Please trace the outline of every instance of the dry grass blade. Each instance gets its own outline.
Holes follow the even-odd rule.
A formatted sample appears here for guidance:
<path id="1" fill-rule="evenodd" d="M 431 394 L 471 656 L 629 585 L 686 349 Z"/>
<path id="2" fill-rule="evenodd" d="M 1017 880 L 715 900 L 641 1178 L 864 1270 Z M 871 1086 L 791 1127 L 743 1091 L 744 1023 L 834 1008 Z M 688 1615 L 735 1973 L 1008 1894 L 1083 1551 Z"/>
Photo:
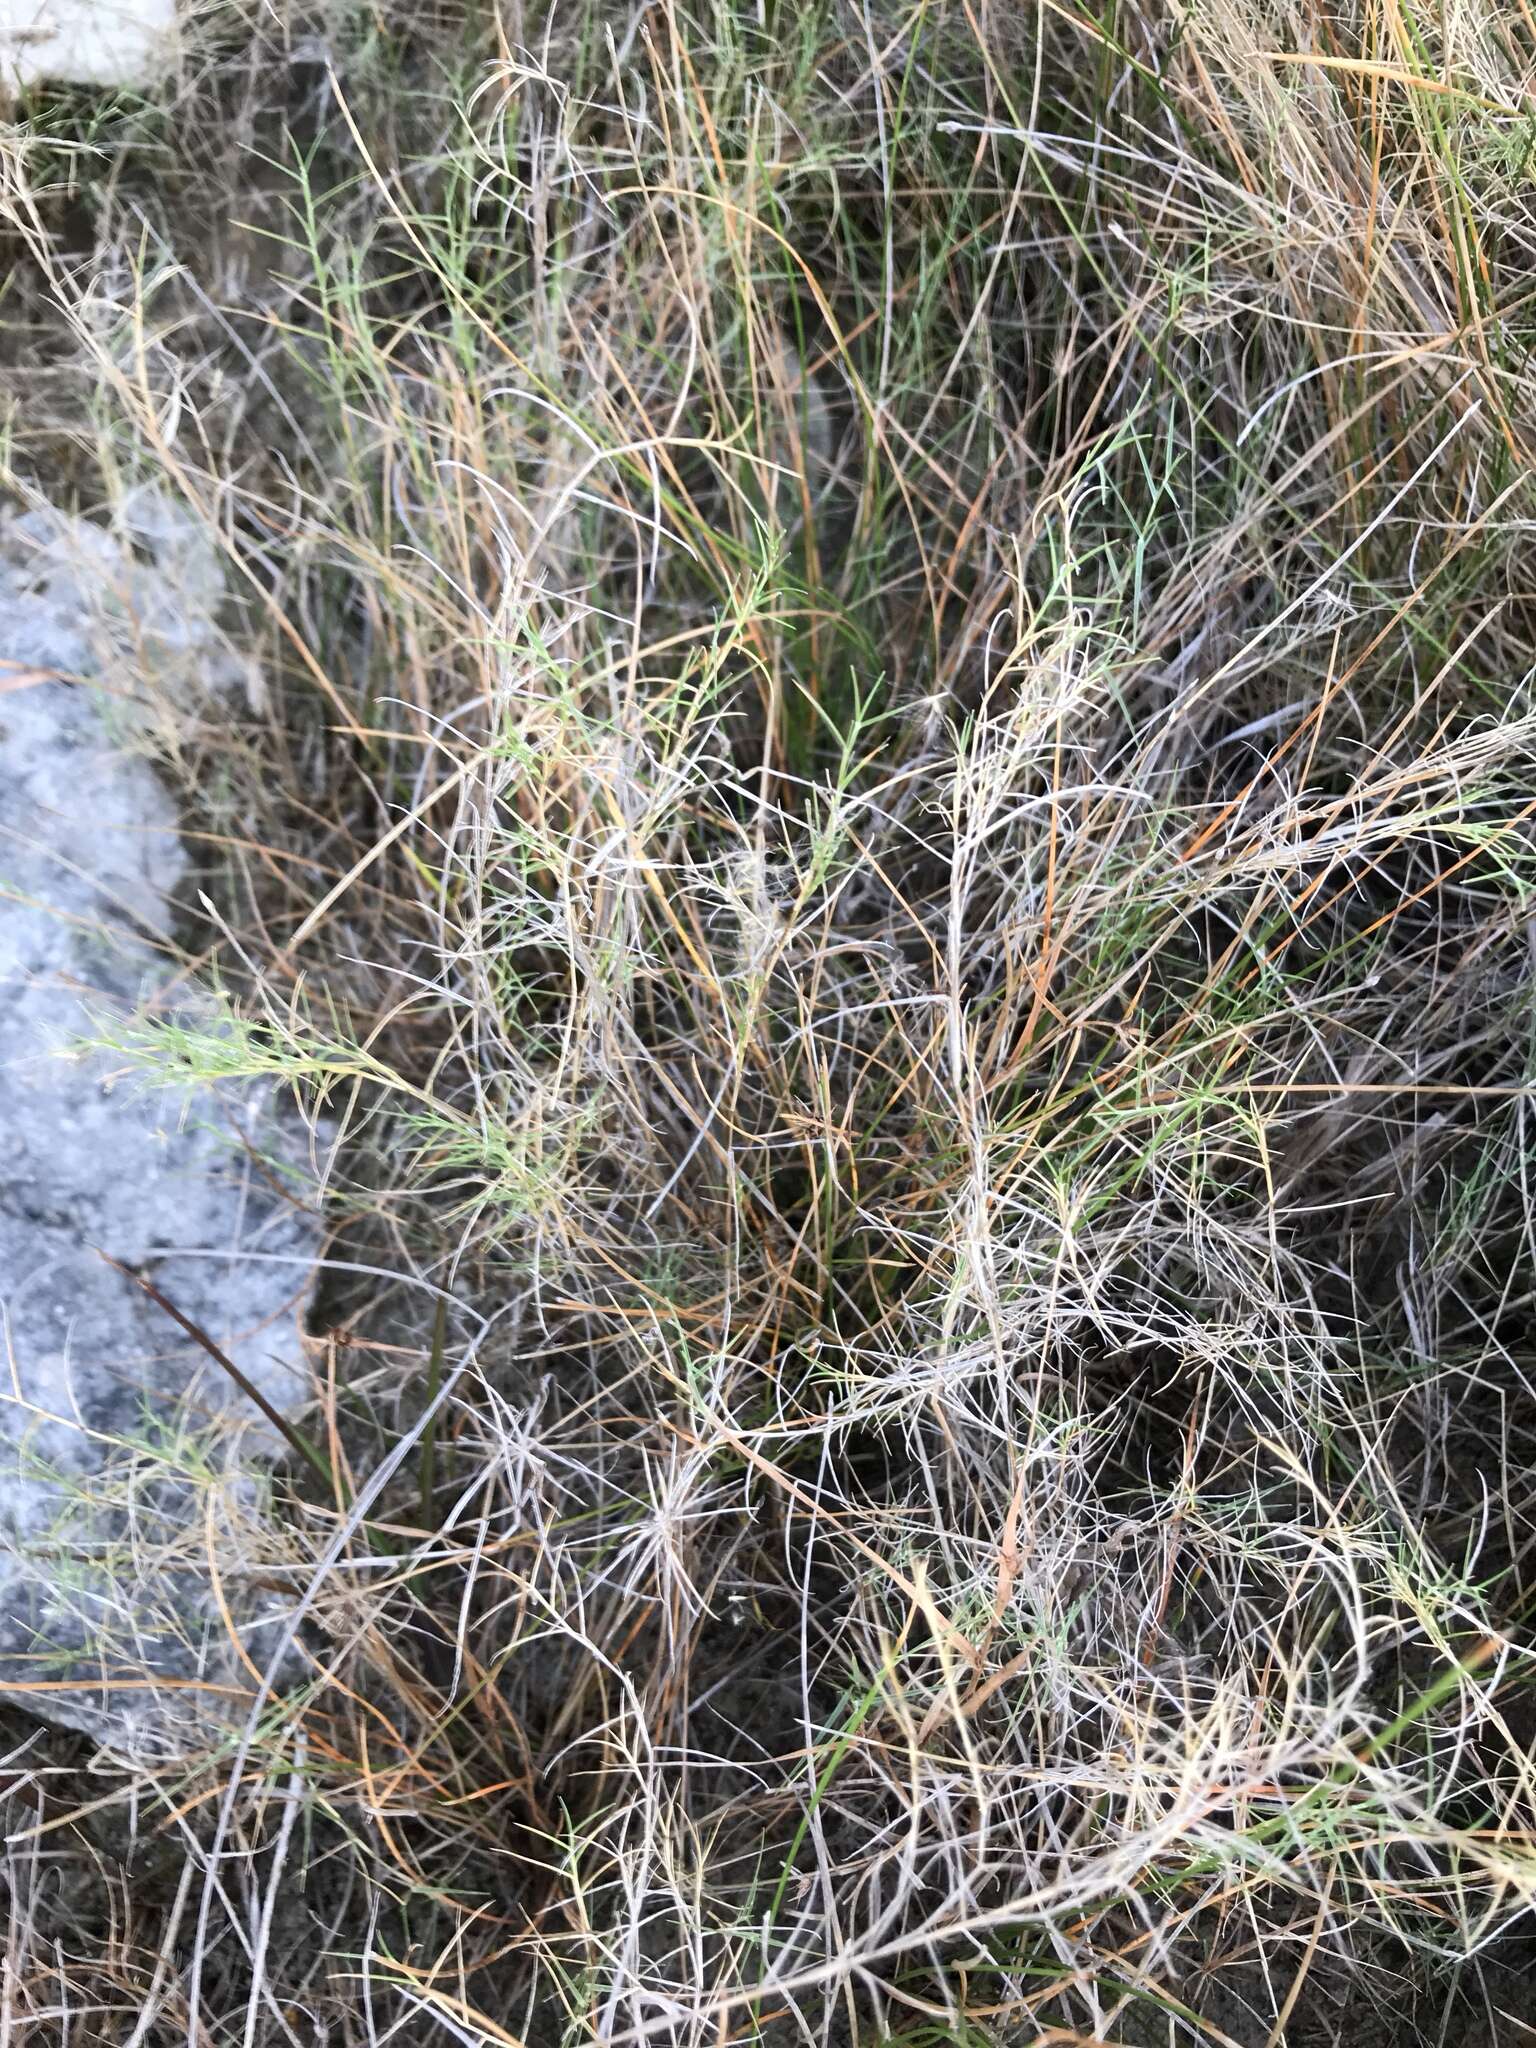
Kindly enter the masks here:
<path id="1" fill-rule="evenodd" d="M 249 1401 L 296 1454 L 313 1469 L 326 1484 L 328 1492 L 334 1494 L 336 1481 L 332 1466 L 305 1434 L 279 1410 L 203 1328 L 187 1317 L 147 1275 L 127 1265 L 97 1247 L 100 1259 L 138 1287 L 219 1366 L 239 1391 Z"/>

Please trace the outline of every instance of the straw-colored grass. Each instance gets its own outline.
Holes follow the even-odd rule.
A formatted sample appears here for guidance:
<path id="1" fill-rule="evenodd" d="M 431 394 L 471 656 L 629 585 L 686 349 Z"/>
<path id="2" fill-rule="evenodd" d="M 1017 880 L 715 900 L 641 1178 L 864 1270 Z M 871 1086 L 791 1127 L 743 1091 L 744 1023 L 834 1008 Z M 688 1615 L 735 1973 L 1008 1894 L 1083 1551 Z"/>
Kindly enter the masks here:
<path id="1" fill-rule="evenodd" d="M 181 495 L 220 536 L 266 695 L 247 716 L 168 728 L 207 899 L 186 939 L 238 1023 L 207 1042 L 136 1031 L 145 1069 L 273 1071 L 333 1122 L 330 1263 L 307 1430 L 335 1485 L 298 1462 L 218 1538 L 293 1592 L 302 1679 L 260 1685 L 228 1745 L 177 1773 L 80 1775 L 33 1738 L 13 1769 L 13 1936 L 0 2039 L 157 2043 L 1251 2043 L 1520 2042 L 1536 2024 L 1519 1963 L 1536 1881 L 1531 1167 L 1536 247 L 1536 22 L 1525 7 L 940 0 L 711 0 L 615 9 L 337 5 L 301 19 L 252 1 L 213 9 L 160 102 L 37 97 L 8 139 L 10 474 L 96 509 L 146 479 Z"/>

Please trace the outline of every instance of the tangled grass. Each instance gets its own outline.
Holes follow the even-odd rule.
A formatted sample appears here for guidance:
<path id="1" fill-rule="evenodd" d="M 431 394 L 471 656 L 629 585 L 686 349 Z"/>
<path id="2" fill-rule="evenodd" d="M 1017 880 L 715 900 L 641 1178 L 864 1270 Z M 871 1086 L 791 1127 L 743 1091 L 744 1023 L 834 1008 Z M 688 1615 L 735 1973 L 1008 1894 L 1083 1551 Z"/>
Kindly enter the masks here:
<path id="1" fill-rule="evenodd" d="M 1530 586 L 1536 23 L 1523 5 L 1112 0 L 1104 12 L 970 0 L 664 0 L 631 9 L 346 5 L 291 11 L 215 6 L 159 100 L 35 96 L 8 138 L 10 478 L 100 507 L 149 480 L 219 534 L 264 687 L 243 720 L 165 721 L 201 865 L 187 948 L 227 993 L 232 1027 L 202 1043 L 143 1025 L 131 1047 L 147 1070 L 276 1073 L 329 1125 L 331 1252 L 308 1435 L 326 1454 L 209 1518 L 215 1565 L 288 1588 L 302 1679 L 254 1689 L 226 1746 L 153 1774 L 17 1737 L 5 2040 L 157 2043 L 1139 2043 L 1510 2042 L 1536 2034 L 1520 1963 L 1536 1882 L 1531 1119 L 1536 599 Z"/>

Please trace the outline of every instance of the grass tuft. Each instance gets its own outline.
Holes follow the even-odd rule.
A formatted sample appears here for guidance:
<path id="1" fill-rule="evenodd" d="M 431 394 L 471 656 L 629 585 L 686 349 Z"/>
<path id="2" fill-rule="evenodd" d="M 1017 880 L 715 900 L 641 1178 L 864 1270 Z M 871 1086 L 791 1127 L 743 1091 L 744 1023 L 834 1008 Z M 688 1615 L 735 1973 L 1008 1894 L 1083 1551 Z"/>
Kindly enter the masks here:
<path id="1" fill-rule="evenodd" d="M 39 1823 L 12 1835 L 16 2038 L 87 2008 L 127 2040 L 673 2044 L 1518 2042 L 1536 2022 L 1523 1971 L 1536 1895 L 1531 1118 L 1536 618 L 1525 565 L 1532 522 L 1536 24 L 1519 5 L 1010 8 L 961 0 L 381 6 L 220 2 L 155 100 L 37 95 L 7 131 L 4 352 L 27 376 L 3 441 L 9 476 L 99 512 L 148 481 L 198 515 L 228 562 L 229 629 L 264 680 L 239 712 L 181 710 L 150 728 L 185 789 L 198 886 L 187 956 L 221 998 L 207 1025 L 119 1020 L 111 1042 L 162 1081 L 269 1076 L 330 1122 L 330 1245 L 304 1456 L 261 1500 L 262 1567 L 295 1591 L 302 1682 L 264 1690 L 242 1734 L 178 1770 L 108 1779 L 126 1831 L 67 1906 L 42 1879 Z M 11 1796 L 56 1803 L 74 1856 L 89 1799 L 29 1734 Z"/>

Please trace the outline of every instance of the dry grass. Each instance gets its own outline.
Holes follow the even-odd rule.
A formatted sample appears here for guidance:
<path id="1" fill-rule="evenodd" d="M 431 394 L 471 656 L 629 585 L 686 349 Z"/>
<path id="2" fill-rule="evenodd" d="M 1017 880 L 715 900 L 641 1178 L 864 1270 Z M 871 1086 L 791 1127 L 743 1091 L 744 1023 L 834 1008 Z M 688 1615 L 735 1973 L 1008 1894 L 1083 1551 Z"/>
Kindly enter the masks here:
<path id="1" fill-rule="evenodd" d="M 619 2043 L 1508 2041 L 1533 2036 L 1517 1946 L 1535 1893 L 1530 1112 L 1536 609 L 1530 585 L 1536 22 L 1521 5 L 1056 8 L 723 1 L 616 12 L 217 9 L 170 109 L 59 98 L 24 108 L 6 155 L 18 268 L 3 308 L 28 384 L 7 440 L 12 471 L 98 507 L 147 478 L 180 492 L 221 536 L 267 693 L 243 723 L 169 728 L 209 903 L 188 943 L 245 1023 L 219 1050 L 143 1031 L 143 1061 L 272 1070 L 335 1122 L 332 1265 L 309 1429 L 337 1483 L 293 1469 L 248 1532 L 220 1526 L 211 1559 L 289 1587 L 303 1681 L 259 1684 L 229 1744 L 174 1773 L 99 1772 L 27 1735 L 16 1772 L 6 2041 Z"/>

